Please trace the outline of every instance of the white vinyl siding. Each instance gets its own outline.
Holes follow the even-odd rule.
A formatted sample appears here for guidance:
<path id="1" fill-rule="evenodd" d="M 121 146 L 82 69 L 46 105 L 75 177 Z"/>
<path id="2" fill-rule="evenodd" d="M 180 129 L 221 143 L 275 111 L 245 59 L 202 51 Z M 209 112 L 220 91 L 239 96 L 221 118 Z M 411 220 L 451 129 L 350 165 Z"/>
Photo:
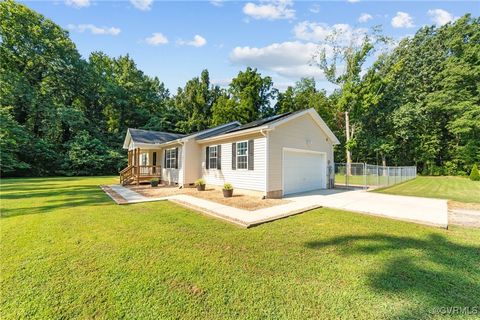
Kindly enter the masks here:
<path id="1" fill-rule="evenodd" d="M 326 152 L 327 168 L 328 173 L 328 166 L 333 166 L 333 147 L 332 142 L 308 113 L 302 116 L 287 122 L 276 127 L 273 131 L 269 132 L 269 142 L 268 149 L 269 153 L 268 180 L 268 191 L 273 191 L 282 190 L 283 185 L 282 168 L 283 165 L 282 160 L 283 148 L 290 148 L 308 150 L 322 152 Z M 329 180 L 325 176 L 325 181 Z"/>
<path id="2" fill-rule="evenodd" d="M 266 140 L 263 136 L 256 138 L 248 138 L 250 139 L 254 139 L 254 170 L 247 170 L 248 160 L 245 164 L 245 169 L 236 170 L 232 170 L 232 143 L 237 141 L 237 151 L 239 142 L 246 142 L 245 139 L 229 141 L 221 144 L 221 170 L 207 170 L 205 164 L 206 145 L 202 147 L 202 154 L 204 155 L 202 161 L 202 177 L 206 182 L 208 184 L 220 186 L 227 182 L 232 184 L 234 188 L 243 189 L 262 191 L 265 191 L 266 187 L 265 172 L 265 152 Z"/>
<path id="3" fill-rule="evenodd" d="M 193 139 L 184 142 L 182 156 L 179 156 L 179 167 L 182 166 L 183 180 L 183 184 L 186 186 L 193 186 L 194 182 L 201 177 L 201 168 L 202 160 L 206 155 L 202 152 L 201 146 Z M 203 152 L 206 150 L 203 148 Z"/>

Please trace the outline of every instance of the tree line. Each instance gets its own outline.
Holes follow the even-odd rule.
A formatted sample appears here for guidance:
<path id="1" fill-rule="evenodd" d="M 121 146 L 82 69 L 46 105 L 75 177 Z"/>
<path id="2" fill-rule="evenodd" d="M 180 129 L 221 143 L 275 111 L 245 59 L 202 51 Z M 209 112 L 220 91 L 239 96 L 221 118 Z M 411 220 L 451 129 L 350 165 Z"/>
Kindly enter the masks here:
<path id="1" fill-rule="evenodd" d="M 372 66 L 365 70 L 363 63 L 374 50 L 377 38 L 365 37 L 358 46 L 340 48 L 342 62 L 348 67 L 338 68 L 338 62 L 320 53 L 314 60 L 337 87 L 331 94 L 317 88 L 314 79 L 304 78 L 282 92 L 276 89 L 271 78 L 252 68 L 241 70 L 225 89 L 211 83 L 207 69 L 172 94 L 158 78 L 145 75 L 128 55 L 113 58 L 101 52 L 94 52 L 86 60 L 81 57 L 67 31 L 24 5 L 9 0 L 0 2 L 0 122 L 1 174 L 6 176 L 80 175 L 113 174 L 125 166 L 126 154 L 121 148 L 127 127 L 184 133 L 194 132 L 235 120 L 245 123 L 275 114 L 314 107 L 343 143 L 336 150 L 336 161 L 345 161 L 347 150 L 353 161 L 395 165 L 417 165 L 425 174 L 467 174 L 473 164 L 480 161 L 480 20 L 467 15 L 450 24 L 440 27 L 422 27 L 413 37 L 402 40 L 393 50 L 377 55 Z M 345 122 L 345 112 L 349 114 L 349 122 Z M 347 127 L 351 129 L 348 138 L 345 133 Z"/>

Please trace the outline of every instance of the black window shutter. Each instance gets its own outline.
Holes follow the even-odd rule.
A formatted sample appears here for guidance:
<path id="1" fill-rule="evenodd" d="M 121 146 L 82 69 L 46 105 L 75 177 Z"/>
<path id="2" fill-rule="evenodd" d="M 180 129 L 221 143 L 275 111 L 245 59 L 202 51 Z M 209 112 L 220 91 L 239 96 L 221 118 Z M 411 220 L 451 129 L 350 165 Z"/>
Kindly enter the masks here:
<path id="1" fill-rule="evenodd" d="M 168 167 L 167 166 L 166 163 L 167 165 L 167 151 L 165 148 L 164 153 L 164 168 Z"/>
<path id="2" fill-rule="evenodd" d="M 205 162 L 206 164 L 206 169 L 209 169 L 209 148 L 207 145 L 206 150 L 206 158 L 205 156 L 206 162 Z"/>
<path id="3" fill-rule="evenodd" d="M 236 143 L 232 143 L 232 170 L 236 170 Z"/>
<path id="4" fill-rule="evenodd" d="M 254 140 L 248 140 L 248 170 L 254 170 Z"/>
<path id="5" fill-rule="evenodd" d="M 156 166 L 157 162 L 157 153 L 155 152 L 153 152 L 153 156 L 152 163 L 153 166 Z"/>
<path id="6" fill-rule="evenodd" d="M 221 170 L 221 145 L 218 145 L 217 148 L 217 169 L 220 170 Z"/>
<path id="7" fill-rule="evenodd" d="M 175 148 L 175 169 L 178 169 L 178 157 L 179 151 L 178 153 L 178 148 L 179 147 Z"/>

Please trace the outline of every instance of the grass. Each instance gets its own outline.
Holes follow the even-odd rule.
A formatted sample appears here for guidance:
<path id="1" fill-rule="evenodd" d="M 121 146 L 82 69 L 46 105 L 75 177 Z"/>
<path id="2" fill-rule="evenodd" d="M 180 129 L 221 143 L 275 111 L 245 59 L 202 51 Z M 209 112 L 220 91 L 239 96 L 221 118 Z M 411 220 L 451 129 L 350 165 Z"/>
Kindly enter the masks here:
<path id="1" fill-rule="evenodd" d="M 416 196 L 445 199 L 467 203 L 480 203 L 480 182 L 476 181 L 472 181 L 467 178 L 461 177 L 430 177 L 420 176 L 415 179 L 387 188 L 375 190 L 375 192 L 400 195 L 412 196 Z"/>
<path id="2" fill-rule="evenodd" d="M 367 175 L 366 177 L 362 175 L 351 175 L 347 177 L 343 174 L 335 174 L 335 183 L 338 185 L 346 185 L 348 180 L 348 185 L 363 186 L 367 185 L 368 186 L 379 186 L 391 184 L 400 183 L 401 181 L 401 176 L 389 176 L 391 177 L 385 176 Z"/>
<path id="3" fill-rule="evenodd" d="M 110 177 L 92 178 L 3 179 L 1 187 L 0 289 L 0 313 L 3 319 L 35 318 L 42 319 L 96 318 L 175 319 L 238 319 L 274 318 L 279 319 L 384 319 L 443 318 L 431 312 L 437 307 L 459 306 L 474 307 L 480 300 L 480 231 L 475 229 L 453 228 L 446 230 L 330 209 L 320 209 L 250 229 L 242 229 L 167 202 L 159 202 L 122 206 L 115 205 L 97 186 L 117 181 Z"/>
<path id="4" fill-rule="evenodd" d="M 348 177 L 348 184 L 353 185 L 365 185 L 365 176 L 351 175 L 347 177 L 343 174 L 335 174 L 335 182 L 336 184 L 345 185 Z"/>

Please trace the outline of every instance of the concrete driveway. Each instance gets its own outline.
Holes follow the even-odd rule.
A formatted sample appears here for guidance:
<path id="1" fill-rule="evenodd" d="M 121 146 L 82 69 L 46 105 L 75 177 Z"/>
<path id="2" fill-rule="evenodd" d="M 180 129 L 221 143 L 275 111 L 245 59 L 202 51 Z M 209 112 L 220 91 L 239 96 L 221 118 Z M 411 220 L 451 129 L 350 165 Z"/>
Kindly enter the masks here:
<path id="1" fill-rule="evenodd" d="M 290 195 L 287 198 L 296 202 L 300 202 L 306 205 L 318 205 L 326 207 L 381 216 L 395 219 L 448 228 L 448 211 L 447 200 L 443 200 L 426 198 L 380 194 L 363 190 L 352 190 L 330 189 L 328 190 L 317 190 L 305 193 Z"/>

